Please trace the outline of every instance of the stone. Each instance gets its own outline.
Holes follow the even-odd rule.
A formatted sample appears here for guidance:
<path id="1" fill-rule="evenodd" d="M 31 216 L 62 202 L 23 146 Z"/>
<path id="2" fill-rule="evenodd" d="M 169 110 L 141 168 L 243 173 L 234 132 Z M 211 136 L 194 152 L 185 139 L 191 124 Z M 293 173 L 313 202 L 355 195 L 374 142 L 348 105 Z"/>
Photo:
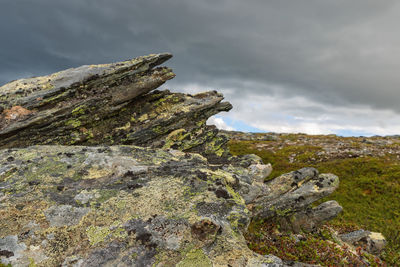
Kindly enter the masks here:
<path id="1" fill-rule="evenodd" d="M 284 217 L 308 208 L 310 204 L 332 193 L 339 185 L 339 181 L 338 177 L 332 174 L 319 174 L 317 170 L 313 168 L 304 168 L 297 171 L 282 175 L 266 183 L 263 196 L 255 200 L 254 200 L 252 211 L 254 217 L 270 218 L 278 216 Z"/>
<path id="2" fill-rule="evenodd" d="M 70 69 L 46 76 L 17 80 L 0 87 L 0 105 L 2 109 L 0 116 L 0 148 L 25 147 L 32 145 L 111 145 L 122 144 L 170 148 L 200 153 L 220 161 L 221 155 L 227 154 L 223 147 L 229 139 L 223 135 L 218 135 L 218 130 L 213 126 L 207 126 L 206 122 L 209 117 L 222 111 L 229 111 L 232 107 L 230 103 L 222 101 L 224 96 L 214 91 L 191 95 L 153 90 L 175 76 L 172 70 L 166 67 L 155 67 L 172 57 L 172 54 L 164 53 L 135 58 L 127 61 L 109 64 L 93 65 Z"/>
<path id="3" fill-rule="evenodd" d="M 285 220 L 298 218 L 291 227 L 307 228 L 302 221 L 307 220 L 312 228 L 337 215 L 341 208 L 338 203 L 329 201 L 311 210 L 311 204 L 333 192 L 339 185 L 338 177 L 332 174 L 320 174 L 315 168 L 303 168 L 264 182 L 273 167 L 254 154 L 234 158 L 227 149 L 228 135 L 205 123 L 210 116 L 232 108 L 231 104 L 223 101 L 223 96 L 214 91 L 191 95 L 154 90 L 159 86 L 175 76 L 170 68 L 157 66 L 169 59 L 172 55 L 165 53 L 146 56 L 118 63 L 84 66 L 41 77 L 17 80 L 0 87 L 0 219 L 0 263 L 16 266 L 224 266 L 285 266 L 284 262 L 272 255 L 262 256 L 250 250 L 243 236 L 252 220 Z"/>
<path id="4" fill-rule="evenodd" d="M 359 247 L 363 248 L 367 252 L 376 255 L 380 255 L 384 249 L 387 243 L 386 239 L 381 233 L 366 231 L 362 229 L 356 231 L 340 235 L 340 239 L 345 242 L 355 247 Z"/>
<path id="5" fill-rule="evenodd" d="M 272 170 L 272 165 L 270 164 L 253 164 L 248 167 L 252 173 L 254 178 L 254 182 L 263 183 L 265 179 L 266 178 L 271 174 Z"/>
<path id="6" fill-rule="evenodd" d="M 279 258 L 273 255 L 266 255 L 264 256 L 267 261 L 267 263 L 265 263 L 264 262 L 263 267 L 279 267 L 284 266 L 283 261 Z"/>
<path id="7" fill-rule="evenodd" d="M 352 232 L 339 235 L 339 238 L 343 241 L 347 243 L 353 244 L 359 241 L 364 238 L 368 237 L 370 233 L 369 231 L 366 231 L 362 229 L 355 231 Z"/>
<path id="8" fill-rule="evenodd" d="M 363 240 L 366 246 L 366 251 L 372 254 L 376 255 L 380 255 L 384 249 L 387 243 L 387 242 L 384 236 L 380 233 L 374 232 L 370 232 L 368 236 L 364 239 Z"/>
<path id="9" fill-rule="evenodd" d="M 256 254 L 249 249 L 243 236 L 252 217 L 259 214 L 249 211 L 249 207 L 239 192 L 247 181 L 254 181 L 255 170 L 238 166 L 226 168 L 215 168 L 202 155 L 191 153 L 178 153 L 164 149 L 157 149 L 129 146 L 92 147 L 82 146 L 34 146 L 25 148 L 0 150 L 0 167 L 9 166 L 9 170 L 0 176 L 0 188 L 5 197 L 1 203 L 0 236 L 6 237 L 2 250 L 11 252 L 2 254 L 1 259 L 4 263 L 28 264 L 33 252 L 41 256 L 35 264 L 50 266 L 74 263 L 81 266 L 170 264 L 184 266 L 192 264 L 244 266 L 246 262 L 252 262 L 256 266 L 270 266 L 269 259 Z M 24 236 L 25 229 L 33 220 L 37 223 L 32 235 Z M 301 170 L 299 176 L 310 178 L 310 170 Z M 242 180 L 234 177 L 236 173 L 241 173 Z M 14 161 L 7 161 L 11 156 Z M 13 256 L 18 254 L 18 260 Z"/>
<path id="10" fill-rule="evenodd" d="M 0 238 L 0 258 L 2 263 L 7 264 L 11 263 L 12 262 L 18 262 L 20 258 L 21 258 L 23 253 L 26 249 L 26 245 L 23 243 L 19 243 L 18 240 L 18 236 L 14 235 L 9 235 L 11 236 L 7 236 Z"/>
<path id="11" fill-rule="evenodd" d="M 71 207 L 73 206 L 67 205 L 61 205 L 59 206 L 52 206 L 43 212 L 45 213 L 46 218 L 52 227 L 71 226 L 79 223 L 82 217 L 86 215 L 90 210 L 89 208 Z"/>
<path id="12" fill-rule="evenodd" d="M 314 208 L 310 208 L 300 212 L 294 213 L 292 216 L 288 217 L 281 218 L 280 222 L 281 226 L 281 230 L 292 231 L 295 233 L 306 232 L 313 232 L 315 231 L 326 222 L 335 218 L 342 212 L 343 208 L 335 200 L 325 202 Z"/>

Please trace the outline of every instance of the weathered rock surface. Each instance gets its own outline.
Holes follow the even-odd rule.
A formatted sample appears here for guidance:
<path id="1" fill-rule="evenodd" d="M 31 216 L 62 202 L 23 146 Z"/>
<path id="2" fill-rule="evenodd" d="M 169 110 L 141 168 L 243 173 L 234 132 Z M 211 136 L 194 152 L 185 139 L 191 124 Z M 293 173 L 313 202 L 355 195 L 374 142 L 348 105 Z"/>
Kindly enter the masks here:
<path id="1" fill-rule="evenodd" d="M 313 182 L 318 174 L 309 169 L 300 170 L 297 174 L 307 181 L 295 191 L 292 187 L 282 189 L 282 181 L 292 174 L 281 177 L 272 185 L 259 184 L 258 178 L 264 168 L 248 168 L 228 166 L 222 168 L 209 164 L 202 155 L 185 153 L 175 150 L 161 150 L 129 146 L 93 147 L 71 146 L 34 146 L 30 148 L 1 150 L 0 155 L 0 249 L 3 262 L 22 266 L 32 261 L 42 266 L 69 265 L 86 266 L 113 265 L 128 266 L 132 265 L 147 266 L 152 264 L 190 266 L 246 266 L 261 266 L 269 260 L 256 254 L 248 249 L 242 234 L 253 216 L 289 216 L 325 194 L 315 186 Z M 257 188 L 260 196 L 268 191 L 270 196 L 277 196 L 271 200 L 245 201 L 246 190 L 252 186 Z M 263 206 L 260 212 L 251 203 Z M 260 161 L 248 163 L 261 165 Z M 286 209 L 293 204 L 293 210 Z M 265 215 L 264 210 L 272 210 Z"/>
<path id="2" fill-rule="evenodd" d="M 239 178 L 230 172 L 210 166 L 205 158 L 197 154 L 188 154 L 173 150 L 158 150 L 129 146 L 95 147 L 36 146 L 24 149 L 1 150 L 0 155 L 0 247 L 2 263 L 18 266 L 27 265 L 32 261 L 41 266 L 71 265 L 84 266 L 132 266 L 147 266 L 153 264 L 187 266 L 228 266 L 261 265 L 269 260 L 249 250 L 241 233 L 245 230 L 251 217 L 244 200 L 233 188 L 240 186 Z M 254 177 L 246 168 L 237 169 L 243 176 L 250 180 Z"/>
<path id="3" fill-rule="evenodd" d="M 339 238 L 345 242 L 355 247 L 360 247 L 371 254 L 378 255 L 383 251 L 387 243 L 385 237 L 381 233 L 366 231 L 361 229 L 356 231 L 340 235 Z"/>
<path id="4" fill-rule="evenodd" d="M 23 147 L 40 144 L 79 145 L 106 145 L 121 144 L 173 148 L 188 151 L 196 151 L 218 157 L 225 153 L 221 147 L 228 140 L 222 136 L 216 136 L 218 131 L 214 127 L 206 126 L 207 119 L 214 114 L 232 109 L 229 102 L 222 102 L 223 96 L 215 91 L 198 94 L 193 96 L 165 91 L 156 91 L 148 93 L 175 76 L 171 69 L 164 67 L 154 67 L 169 59 L 172 55 L 166 53 L 141 57 L 128 61 L 118 63 L 87 66 L 66 70 L 47 76 L 18 80 L 0 87 L 0 148 Z"/>
<path id="5" fill-rule="evenodd" d="M 331 174 L 320 174 L 314 168 L 304 168 L 278 177 L 264 184 L 264 179 L 273 171 L 270 164 L 263 164 L 260 158 L 254 155 L 233 158 L 225 147 L 228 138 L 214 127 L 205 124 L 209 117 L 219 112 L 231 110 L 231 105 L 223 101 L 223 96 L 215 91 L 191 95 L 152 90 L 175 76 L 169 68 L 156 66 L 170 58 L 171 54 L 157 54 L 119 63 L 81 67 L 42 77 L 19 80 L 0 87 L 0 252 L 1 263 L 24 267 L 33 264 L 40 266 L 276 266 L 282 266 L 282 261 L 274 256 L 261 256 L 248 248 L 243 235 L 252 219 L 278 220 L 289 229 L 311 231 L 323 222 L 336 216 L 342 209 L 336 202 L 326 202 L 315 208 L 309 208 L 312 203 L 333 192 L 339 184 L 338 178 Z"/>

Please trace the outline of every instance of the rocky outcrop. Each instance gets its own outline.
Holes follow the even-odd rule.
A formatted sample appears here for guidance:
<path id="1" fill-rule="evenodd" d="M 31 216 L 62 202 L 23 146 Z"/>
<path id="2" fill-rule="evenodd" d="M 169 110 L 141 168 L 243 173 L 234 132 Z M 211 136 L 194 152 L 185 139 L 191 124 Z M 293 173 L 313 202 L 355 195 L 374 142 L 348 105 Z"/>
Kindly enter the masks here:
<path id="1" fill-rule="evenodd" d="M 0 119 L 0 220 L 0 258 L 2 263 L 23 266 L 34 264 L 40 266 L 281 266 L 283 261 L 273 256 L 262 256 L 249 249 L 243 235 L 252 219 L 281 221 L 284 226 L 294 231 L 311 231 L 340 212 L 342 208 L 334 201 L 326 202 L 315 208 L 311 208 L 312 203 L 333 192 L 339 184 L 338 176 L 320 173 L 314 168 L 305 168 L 283 175 L 264 183 L 272 168 L 270 164 L 263 164 L 260 158 L 254 155 L 233 158 L 225 147 L 228 139 L 214 127 L 204 124 L 209 117 L 221 111 L 228 111 L 232 106 L 223 100 L 223 96 L 215 91 L 191 95 L 152 90 L 175 76 L 169 68 L 155 67 L 172 56 L 168 54 L 157 54 L 119 63 L 81 67 L 42 77 L 19 80 L 0 87 L 1 112 Z"/>
<path id="2" fill-rule="evenodd" d="M 270 259 L 256 254 L 248 249 L 242 234 L 254 216 L 288 216 L 325 194 L 317 193 L 323 189 L 305 185 L 296 190 L 290 188 L 283 190 L 279 187 L 287 176 L 280 177 L 274 186 L 266 186 L 258 180 L 264 172 L 261 163 L 254 158 L 248 163 L 259 168 L 249 168 L 228 166 L 221 168 L 209 164 L 207 159 L 198 154 L 184 153 L 177 150 L 166 150 L 127 146 L 95 147 L 71 146 L 34 146 L 27 148 L 1 150 L 0 155 L 0 217 L 0 248 L 3 263 L 23 266 L 32 261 L 41 266 L 96 266 L 107 265 L 132 266 L 148 266 L 153 264 L 187 266 L 266 266 Z M 310 169 L 302 169 L 297 174 L 312 183 L 317 175 Z M 251 200 L 262 196 L 268 191 L 277 197 L 272 200 Z M 299 198 L 298 204 L 292 206 L 292 211 L 286 208 Z M 249 203 L 263 205 L 260 210 Z M 250 198 L 254 191 L 260 193 Z M 272 212 L 264 214 L 267 209 Z"/>
<path id="3" fill-rule="evenodd" d="M 0 134 L 0 148 L 23 147 L 39 144 L 76 145 L 103 145 L 124 144 L 181 149 L 179 150 L 202 152 L 216 158 L 220 157 L 224 152 L 221 147 L 228 140 L 223 136 L 216 136 L 218 131 L 214 127 L 206 126 L 206 120 L 214 114 L 231 109 L 231 104 L 223 101 L 223 96 L 215 91 L 198 94 L 193 96 L 165 91 L 152 91 L 175 76 L 171 69 L 164 67 L 154 67 L 169 59 L 172 55 L 166 53 L 147 56 L 119 63 L 85 66 L 74 69 L 70 69 L 47 76 L 18 80 L 0 87 Z"/>

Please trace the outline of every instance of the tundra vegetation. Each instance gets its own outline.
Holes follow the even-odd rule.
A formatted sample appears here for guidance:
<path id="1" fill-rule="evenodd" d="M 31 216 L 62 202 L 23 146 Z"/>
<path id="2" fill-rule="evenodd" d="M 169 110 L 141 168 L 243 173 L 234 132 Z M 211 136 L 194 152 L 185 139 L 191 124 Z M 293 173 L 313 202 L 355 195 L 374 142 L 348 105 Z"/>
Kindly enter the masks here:
<path id="1" fill-rule="evenodd" d="M 325 227 L 330 227 L 342 233 L 363 228 L 383 233 L 388 242 L 387 247 L 380 257 L 390 266 L 397 266 L 400 261 L 400 203 L 399 199 L 400 191 L 400 138 L 396 136 L 388 137 L 343 137 L 332 135 L 278 134 L 256 134 L 232 133 L 229 145 L 230 150 L 234 155 L 255 154 L 261 157 L 264 162 L 272 164 L 273 168 L 272 174 L 266 179 L 272 179 L 284 173 L 306 166 L 314 167 L 323 172 L 334 173 L 340 177 L 340 187 L 333 193 L 321 201 L 325 201 L 333 199 L 338 201 L 343 208 L 343 212 L 338 217 L 327 223 Z M 289 238 L 279 240 L 272 242 L 262 237 L 272 232 L 274 226 L 267 222 L 263 223 L 258 221 L 252 223 L 247 237 L 250 247 L 256 251 L 263 253 L 275 253 L 282 258 L 293 259 L 310 263 L 333 264 L 338 262 L 325 261 L 315 256 L 319 254 L 330 253 L 342 258 L 340 254 L 329 248 L 329 244 L 322 245 L 324 239 L 330 240 L 322 233 L 317 236 L 311 235 L 304 241 L 297 243 Z M 303 253 L 294 253 L 300 249 Z"/>

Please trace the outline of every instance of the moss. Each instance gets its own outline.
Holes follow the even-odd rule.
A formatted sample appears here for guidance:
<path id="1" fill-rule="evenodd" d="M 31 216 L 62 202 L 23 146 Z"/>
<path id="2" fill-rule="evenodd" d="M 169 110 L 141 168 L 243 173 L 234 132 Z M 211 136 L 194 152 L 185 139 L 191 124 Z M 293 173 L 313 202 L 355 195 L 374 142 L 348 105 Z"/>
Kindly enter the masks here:
<path id="1" fill-rule="evenodd" d="M 43 99 L 40 103 L 40 106 L 44 106 L 51 103 L 57 103 L 68 97 L 71 94 L 72 90 L 68 91 L 66 91 L 62 93 L 57 94 L 54 96 L 47 98 Z"/>
<path id="2" fill-rule="evenodd" d="M 164 98 L 160 98 L 159 100 L 155 102 L 155 105 L 156 107 L 161 105 L 165 102 L 173 97 L 172 95 L 168 95 L 168 96 Z"/>
<path id="3" fill-rule="evenodd" d="M 213 266 L 209 258 L 204 254 L 203 250 L 199 249 L 196 250 L 192 250 L 190 251 L 185 255 L 183 260 L 179 262 L 176 266 L 179 267 L 191 267 L 196 266 L 209 267 Z"/>
<path id="4" fill-rule="evenodd" d="M 196 124 L 198 127 L 202 127 L 206 122 L 205 120 L 200 120 L 196 122 Z"/>

